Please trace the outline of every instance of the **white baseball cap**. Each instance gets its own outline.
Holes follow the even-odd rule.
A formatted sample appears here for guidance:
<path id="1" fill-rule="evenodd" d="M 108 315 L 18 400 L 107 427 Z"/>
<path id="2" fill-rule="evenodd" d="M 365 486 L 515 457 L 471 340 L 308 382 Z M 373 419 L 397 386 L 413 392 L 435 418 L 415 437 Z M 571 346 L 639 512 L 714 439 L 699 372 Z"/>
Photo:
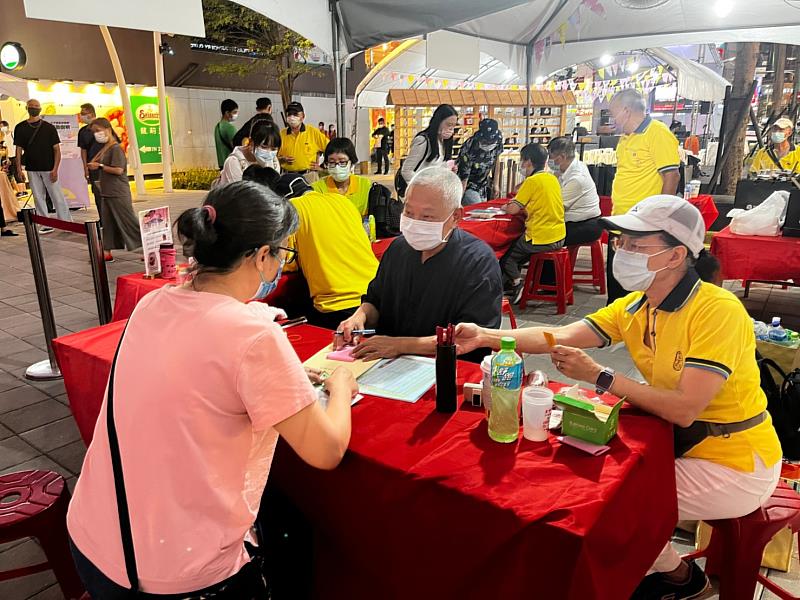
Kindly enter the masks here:
<path id="1" fill-rule="evenodd" d="M 655 195 L 642 200 L 634 206 L 624 215 L 602 218 L 601 222 L 606 229 L 628 233 L 653 233 L 664 232 L 669 234 L 687 247 L 696 259 L 704 248 L 705 232 L 705 225 L 701 214 L 697 208 L 687 201 L 679 197 L 670 195 Z"/>

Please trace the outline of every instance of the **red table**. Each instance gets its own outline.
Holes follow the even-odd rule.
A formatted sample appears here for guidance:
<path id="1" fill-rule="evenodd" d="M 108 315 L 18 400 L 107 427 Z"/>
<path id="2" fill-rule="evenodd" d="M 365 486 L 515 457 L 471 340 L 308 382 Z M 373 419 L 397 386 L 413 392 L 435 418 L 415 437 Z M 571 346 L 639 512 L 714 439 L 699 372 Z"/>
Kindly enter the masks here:
<path id="1" fill-rule="evenodd" d="M 800 281 L 800 238 L 782 237 L 751 236 L 734 234 L 727 227 L 713 236 L 711 244 L 711 252 L 720 260 L 723 279 L 733 279 L 767 281 L 784 281 L 792 279 L 796 282 Z"/>
<path id="2" fill-rule="evenodd" d="M 719 213 L 711 195 L 701 194 L 696 197 L 689 200 L 701 213 L 707 231 L 718 217 Z M 613 205 L 611 197 L 607 196 L 600 196 L 601 215 L 606 216 L 612 215 Z"/>
<path id="3" fill-rule="evenodd" d="M 459 226 L 464 230 L 485 241 L 495 253 L 498 259 L 502 257 L 514 241 L 525 232 L 525 223 L 524 214 L 517 215 L 501 215 L 490 220 L 461 220 Z M 510 199 L 501 199 L 471 205 L 465 208 L 465 217 L 469 217 L 471 210 L 482 209 L 490 207 L 500 207 L 507 203 Z"/>
<path id="4" fill-rule="evenodd" d="M 314 533 L 314 572 L 316 597 L 353 600 L 363 598 L 552 598 L 617 600 L 628 597 L 669 537 L 677 519 L 671 428 L 663 421 L 626 408 L 620 416 L 619 436 L 610 442 L 611 451 L 602 457 L 591 457 L 552 439 L 547 443 L 496 444 L 488 439 L 482 412 L 463 408 L 451 416 L 436 413 L 431 392 L 415 405 L 367 396 L 354 409 L 350 448 L 341 465 L 334 472 L 308 468 L 284 443 L 277 449 L 269 481 L 292 500 L 308 519 Z M 125 323 L 120 322 L 59 338 L 54 343 L 74 413 L 84 439 L 89 441 L 102 399 L 113 353 Z M 301 360 L 308 358 L 330 339 L 330 332 L 303 325 L 287 332 Z M 459 382 L 480 379 L 478 365 L 459 363 Z"/>
<path id="5" fill-rule="evenodd" d="M 171 280 L 158 278 L 146 279 L 142 273 L 118 276 L 117 280 L 114 309 L 112 321 L 125 320 L 129 318 L 138 302 L 150 292 L 170 284 L 175 284 L 175 280 Z M 309 299 L 309 293 L 306 281 L 300 272 L 290 272 L 282 275 L 275 290 L 268 297 L 266 301 L 271 305 L 288 310 L 292 304 Z"/>

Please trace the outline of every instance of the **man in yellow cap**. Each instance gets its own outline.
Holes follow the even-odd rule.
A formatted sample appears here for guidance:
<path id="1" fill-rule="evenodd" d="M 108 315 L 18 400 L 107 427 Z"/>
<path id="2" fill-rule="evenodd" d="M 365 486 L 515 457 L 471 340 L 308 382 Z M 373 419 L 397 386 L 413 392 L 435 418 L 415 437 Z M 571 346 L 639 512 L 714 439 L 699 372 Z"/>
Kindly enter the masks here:
<path id="1" fill-rule="evenodd" d="M 750 167 L 750 172 L 783 170 L 794 171 L 800 170 L 800 156 L 791 140 L 794 125 L 790 119 L 784 117 L 777 120 L 770 129 L 768 144 L 756 152 Z"/>

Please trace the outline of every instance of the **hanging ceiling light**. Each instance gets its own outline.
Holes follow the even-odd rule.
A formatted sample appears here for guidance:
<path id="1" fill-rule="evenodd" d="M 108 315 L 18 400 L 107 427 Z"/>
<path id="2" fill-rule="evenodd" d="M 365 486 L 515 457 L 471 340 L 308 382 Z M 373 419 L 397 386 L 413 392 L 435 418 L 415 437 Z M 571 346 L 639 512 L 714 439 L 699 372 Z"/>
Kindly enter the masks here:
<path id="1" fill-rule="evenodd" d="M 637 10 L 650 9 L 664 5 L 671 0 L 616 0 L 616 3 L 624 8 Z"/>
<path id="2" fill-rule="evenodd" d="M 606 66 L 610 65 L 613 61 L 613 56 L 609 54 L 605 54 L 600 57 L 599 62 L 601 66 Z"/>

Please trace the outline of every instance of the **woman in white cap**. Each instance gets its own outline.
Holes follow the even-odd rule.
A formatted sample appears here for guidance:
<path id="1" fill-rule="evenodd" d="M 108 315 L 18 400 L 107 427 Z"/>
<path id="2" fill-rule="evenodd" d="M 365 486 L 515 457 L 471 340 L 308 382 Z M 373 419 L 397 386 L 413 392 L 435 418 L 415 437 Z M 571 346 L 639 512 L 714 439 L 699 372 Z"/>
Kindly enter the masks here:
<path id="1" fill-rule="evenodd" d="M 613 276 L 631 293 L 578 322 L 559 328 L 527 328 L 501 332 L 463 323 L 457 330 L 459 353 L 482 347 L 499 348 L 501 335 L 514 335 L 519 352 L 549 353 L 558 371 L 567 377 L 595 385 L 598 393 L 609 391 L 637 407 L 675 424 L 675 468 L 679 520 L 722 519 L 741 517 L 759 508 L 773 493 L 779 478 L 782 453 L 760 384 L 752 322 L 741 302 L 731 292 L 699 279 L 696 267 L 710 258 L 703 246 L 705 230 L 699 210 L 675 196 L 656 195 L 639 202 L 627 214 L 603 219 L 605 227 L 619 232 Z M 695 563 L 683 561 L 668 542 L 632 598 L 663 598 L 686 599 L 698 597 L 709 587 L 707 577 Z M 580 348 L 603 347 L 623 341 L 647 383 L 642 383 L 597 363 Z M 555 334 L 557 345 L 550 349 L 543 334 L 545 330 Z"/>
<path id="2" fill-rule="evenodd" d="M 750 172 L 754 174 L 763 171 L 787 170 L 793 172 L 800 171 L 800 157 L 792 142 L 793 124 L 789 118 L 784 117 L 777 120 L 770 129 L 769 137 L 765 146 L 757 151 L 750 166 Z"/>

